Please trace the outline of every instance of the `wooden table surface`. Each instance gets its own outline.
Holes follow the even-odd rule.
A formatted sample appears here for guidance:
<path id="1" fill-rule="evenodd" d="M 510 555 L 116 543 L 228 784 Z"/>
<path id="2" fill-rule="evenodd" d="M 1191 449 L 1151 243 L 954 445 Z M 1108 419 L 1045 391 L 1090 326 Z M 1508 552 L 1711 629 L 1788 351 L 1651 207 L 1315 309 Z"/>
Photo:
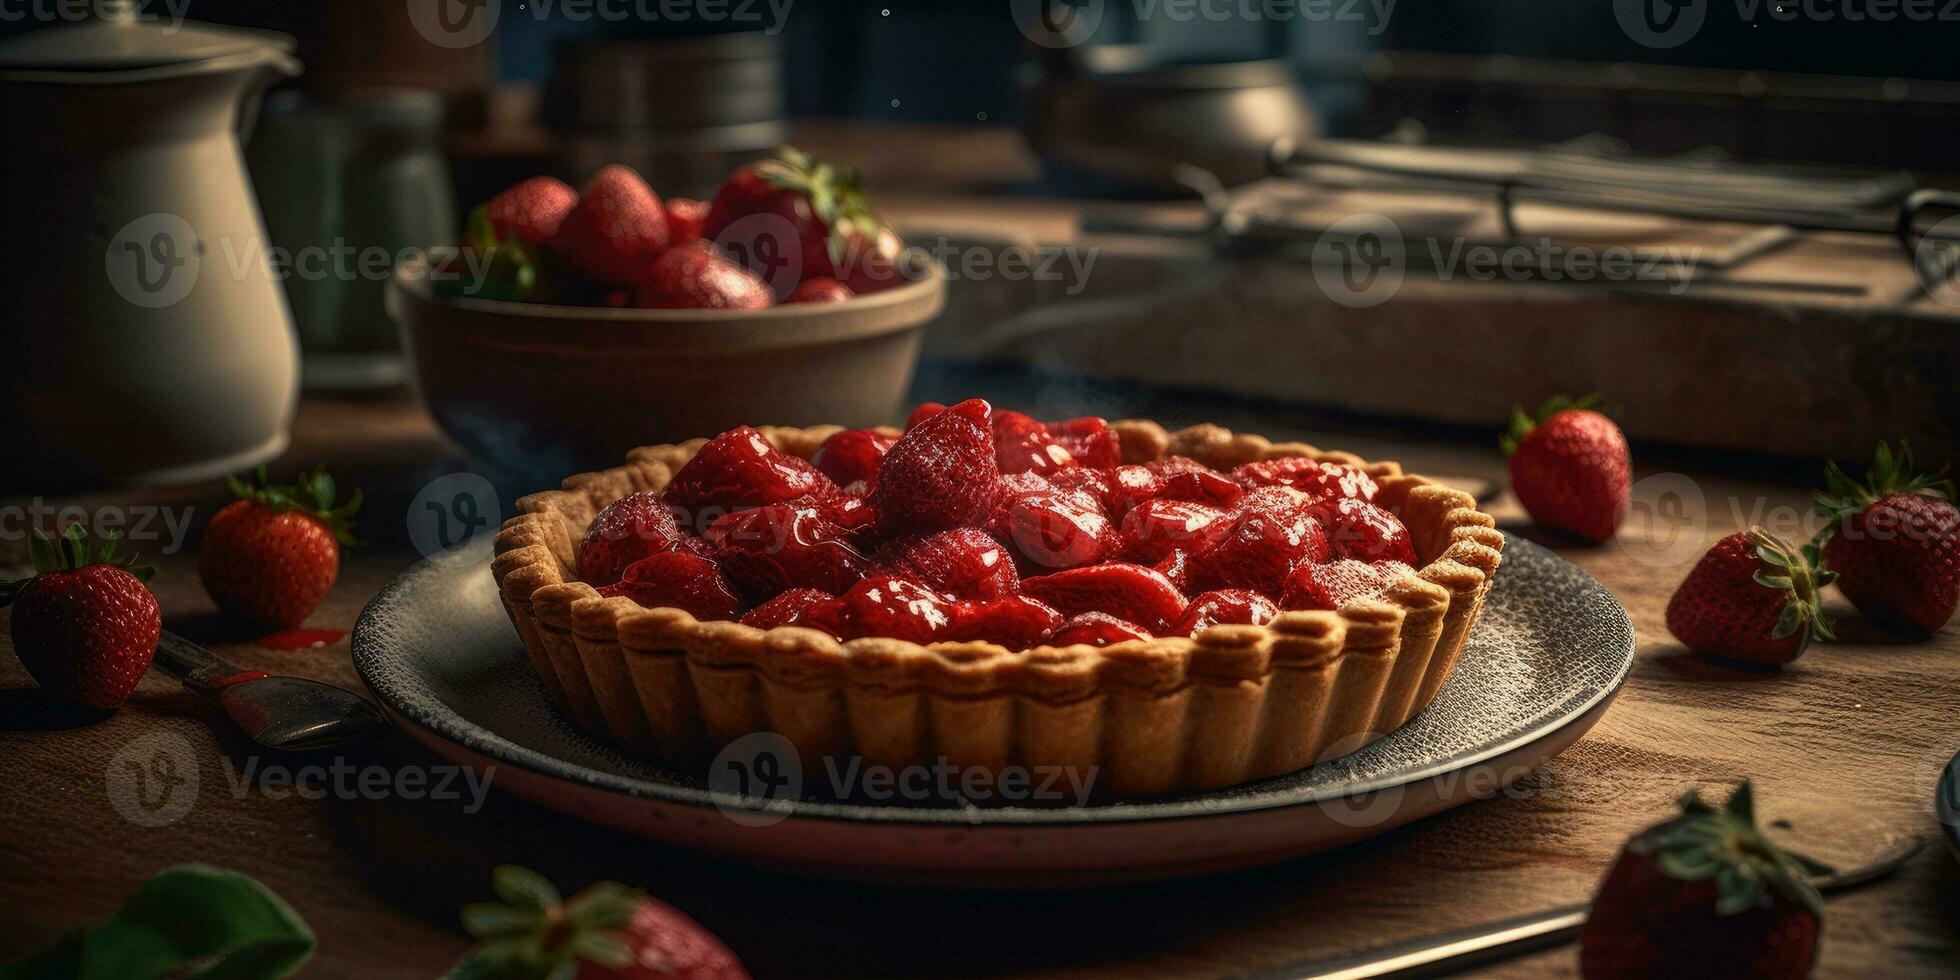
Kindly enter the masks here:
<path id="1" fill-rule="evenodd" d="M 1661 551 L 1655 539 L 1628 528 L 1617 546 L 1558 549 L 1602 580 L 1628 608 L 1640 637 L 1639 661 L 1618 700 L 1591 734 L 1504 793 L 1335 853 L 1263 869 L 1180 883 L 1047 893 L 941 891 L 833 884 L 729 864 L 576 823 L 492 790 L 480 811 L 463 800 L 304 798 L 237 780 L 254 758 L 208 706 L 154 670 L 123 709 L 104 719 L 77 717 L 42 698 L 11 654 L 0 657 L 0 959 L 43 945 L 78 923 L 106 914 L 147 875 L 176 862 L 207 861 L 251 873 L 290 900 L 320 936 L 311 976 L 432 977 L 465 950 L 455 909 L 485 895 L 489 867 L 510 860 L 538 867 L 568 886 L 609 877 L 643 885 L 715 929 L 760 976 L 978 974 L 1215 976 L 1585 900 L 1625 836 L 1663 816 L 1684 786 L 1754 778 L 1764 817 L 1791 821 L 1785 837 L 1829 860 L 1871 852 L 1890 833 L 1937 837 L 1931 802 L 1935 775 L 1960 744 L 1960 634 L 1951 626 L 1928 643 L 1896 643 L 1869 629 L 1838 599 L 1843 643 L 1819 647 L 1782 673 L 1751 674 L 1707 666 L 1682 654 L 1663 629 L 1663 605 L 1699 549 Z M 408 500 L 432 478 L 465 468 L 410 402 L 388 399 L 304 402 L 292 451 L 276 472 L 324 460 L 371 493 L 362 530 L 374 543 L 350 555 L 334 592 L 310 625 L 348 630 L 366 599 L 415 558 L 405 531 Z M 1830 901 L 1819 973 L 1951 976 L 1960 965 L 1960 866 L 1934 842 L 1894 880 Z M 216 621 L 194 574 L 193 547 L 153 525 L 142 551 L 161 560 L 155 586 L 171 628 L 202 637 L 243 664 L 356 686 L 346 643 L 290 653 L 257 648 Z M 1214 412 L 1224 424 L 1402 460 L 1416 471 L 1501 477 L 1503 463 L 1486 442 L 1403 441 L 1383 431 L 1330 435 L 1256 409 Z M 1704 543 L 1748 522 L 1797 521 L 1805 502 L 1802 485 L 1739 480 L 1708 461 L 1647 488 L 1685 481 L 1702 495 L 1688 529 Z M 196 761 L 195 801 L 179 820 L 147 827 L 118 814 L 136 788 L 131 767 L 162 746 Z M 189 508 L 195 529 L 223 502 L 219 486 L 40 500 L 141 517 L 149 507 Z M 344 756 L 349 766 L 392 773 L 441 761 L 394 732 Z M 1501 975 L 1571 975 L 1577 960 L 1569 948 L 1510 963 Z M 18 519 L 0 524 L 0 564 L 19 564 L 26 552 Z M 1508 527 L 1529 534 L 1512 500 L 1494 504 Z M 981 387 L 1010 407 L 1055 408 L 1053 401 L 1024 401 Z M 37 500 L 0 499 L 17 516 Z M 1660 472 L 1643 457 L 1638 477 Z"/>

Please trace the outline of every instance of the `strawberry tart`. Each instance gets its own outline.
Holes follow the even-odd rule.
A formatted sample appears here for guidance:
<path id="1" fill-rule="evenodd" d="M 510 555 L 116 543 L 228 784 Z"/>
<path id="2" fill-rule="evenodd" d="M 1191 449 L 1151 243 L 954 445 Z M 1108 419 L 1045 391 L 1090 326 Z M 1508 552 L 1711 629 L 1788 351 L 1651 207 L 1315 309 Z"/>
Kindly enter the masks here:
<path id="1" fill-rule="evenodd" d="M 561 489 L 525 497 L 497 537 L 493 574 L 534 666 L 556 704 L 591 734 L 680 765 L 698 765 L 729 741 L 755 732 L 781 733 L 806 759 L 856 756 L 873 765 L 1070 766 L 1091 774 L 1105 799 L 1211 789 L 1298 770 L 1393 730 L 1428 706 L 1459 656 L 1499 562 L 1503 537 L 1468 495 L 1384 463 L 1202 425 L 1171 432 L 1150 421 L 1088 418 L 1046 423 L 975 400 L 917 409 L 905 429 L 738 428 L 709 439 L 639 448 L 619 467 L 570 477 Z"/>

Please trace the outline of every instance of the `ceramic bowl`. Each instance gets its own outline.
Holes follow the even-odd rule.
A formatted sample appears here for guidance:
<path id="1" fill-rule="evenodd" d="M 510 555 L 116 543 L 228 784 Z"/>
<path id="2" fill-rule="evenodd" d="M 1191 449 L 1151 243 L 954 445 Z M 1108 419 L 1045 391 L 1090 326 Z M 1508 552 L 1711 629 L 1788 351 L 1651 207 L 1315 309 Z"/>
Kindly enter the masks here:
<path id="1" fill-rule="evenodd" d="M 420 259 L 397 267 L 386 294 L 419 395 L 443 431 L 484 463 L 515 477 L 541 473 L 549 483 L 564 473 L 617 464 L 635 446 L 679 441 L 749 423 L 869 426 L 895 422 L 915 368 L 924 327 L 944 306 L 945 273 L 938 264 L 922 260 L 909 283 L 837 303 L 786 305 L 751 311 L 628 309 L 537 304 L 439 295 L 431 286 Z"/>

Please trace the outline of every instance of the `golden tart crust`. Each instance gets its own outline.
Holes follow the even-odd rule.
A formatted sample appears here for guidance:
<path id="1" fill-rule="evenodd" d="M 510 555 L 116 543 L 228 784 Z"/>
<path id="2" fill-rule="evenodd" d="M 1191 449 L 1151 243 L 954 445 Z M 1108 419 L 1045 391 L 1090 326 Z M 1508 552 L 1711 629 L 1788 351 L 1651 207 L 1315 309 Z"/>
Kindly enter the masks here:
<path id="1" fill-rule="evenodd" d="M 1469 495 L 1384 463 L 1204 425 L 1168 432 L 1150 420 L 1115 421 L 1126 464 L 1182 454 L 1220 470 L 1262 459 L 1302 456 L 1357 465 L 1379 483 L 1378 503 L 1402 516 L 1423 566 L 1377 596 L 1334 611 L 1285 612 L 1265 626 L 1218 626 L 1194 636 L 1014 651 L 986 642 L 915 643 L 882 637 L 841 641 L 794 625 L 764 630 L 729 621 L 704 622 L 679 609 L 642 607 L 625 597 L 606 598 L 576 577 L 575 546 L 599 509 L 632 492 L 661 489 L 707 440 L 637 448 L 620 467 L 572 476 L 561 489 L 523 497 L 497 537 L 492 568 L 505 606 L 551 699 L 585 730 L 628 749 L 684 765 L 701 765 L 723 744 L 753 732 L 777 732 L 793 743 L 807 767 L 822 756 L 861 756 L 867 764 L 894 767 L 945 763 L 957 767 L 1066 766 L 1089 773 L 1106 799 L 1205 790 L 1289 772 L 1355 749 L 1400 726 L 1427 706 L 1459 657 L 1500 560 L 1503 537 Z M 760 429 L 777 449 L 808 460 L 838 426 Z"/>

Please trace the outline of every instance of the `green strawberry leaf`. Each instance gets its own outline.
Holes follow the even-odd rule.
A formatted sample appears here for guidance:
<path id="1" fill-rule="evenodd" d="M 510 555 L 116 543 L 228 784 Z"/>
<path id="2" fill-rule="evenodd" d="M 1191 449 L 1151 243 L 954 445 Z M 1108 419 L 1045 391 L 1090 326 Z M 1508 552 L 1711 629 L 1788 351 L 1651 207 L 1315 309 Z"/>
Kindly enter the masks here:
<path id="1" fill-rule="evenodd" d="M 1652 856 L 1664 874 L 1681 881 L 1712 880 L 1716 887 L 1716 910 L 1719 915 L 1731 915 L 1753 907 L 1771 891 L 1805 908 L 1822 920 L 1822 897 L 1804 875 L 1819 864 L 1787 852 L 1762 832 L 1755 821 L 1751 784 L 1745 781 L 1718 814 L 1691 791 L 1681 798 L 1681 815 L 1637 834 L 1627 845 L 1628 852 Z"/>
<path id="2" fill-rule="evenodd" d="M 251 482 L 232 476 L 227 478 L 228 485 L 237 497 L 262 504 L 276 511 L 292 510 L 311 516 L 322 523 L 342 546 L 359 546 L 365 543 L 354 535 L 353 518 L 365 499 L 362 491 L 357 487 L 346 503 L 336 507 L 333 502 L 338 493 L 337 483 L 322 466 L 300 473 L 293 484 L 274 483 L 269 480 L 262 465 Z"/>
<path id="3" fill-rule="evenodd" d="M 169 868 L 144 883 L 110 919 L 67 936 L 52 947 L 0 967 L 0 980 L 117 980 L 128 977 L 168 977 L 180 980 L 270 980 L 291 975 L 312 956 L 316 940 L 307 925 L 288 904 L 255 880 L 229 870 L 194 864 Z"/>
<path id="4" fill-rule="evenodd" d="M 498 896 L 515 908 L 540 912 L 554 908 L 561 903 L 560 893 L 550 881 L 536 872 L 518 865 L 502 865 L 493 870 L 492 889 Z"/>

